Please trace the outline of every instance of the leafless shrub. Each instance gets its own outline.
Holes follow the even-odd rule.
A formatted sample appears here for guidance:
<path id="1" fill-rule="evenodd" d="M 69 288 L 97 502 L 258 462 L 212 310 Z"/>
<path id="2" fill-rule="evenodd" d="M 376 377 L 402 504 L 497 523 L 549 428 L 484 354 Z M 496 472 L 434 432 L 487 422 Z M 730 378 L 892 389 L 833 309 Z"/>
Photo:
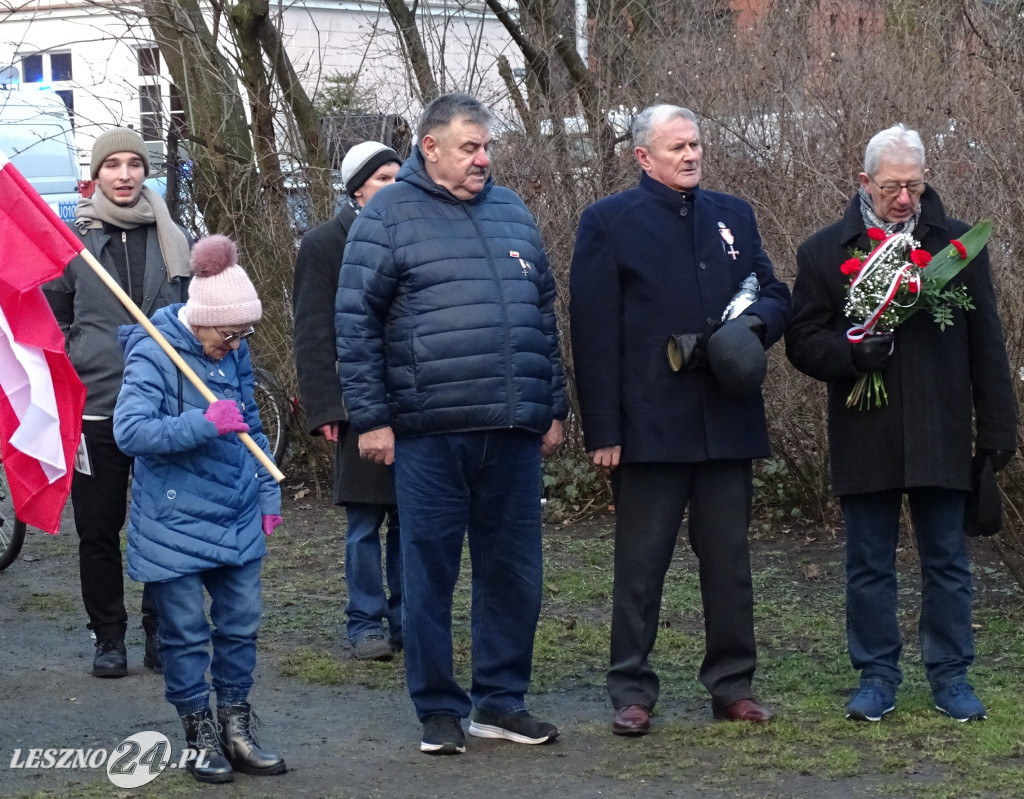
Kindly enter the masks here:
<path id="1" fill-rule="evenodd" d="M 815 230 L 838 219 L 855 188 L 866 142 L 879 129 L 901 121 L 919 130 L 927 148 L 932 181 L 952 214 L 971 222 L 993 217 L 997 230 L 990 247 L 995 283 L 1015 376 L 1024 362 L 1024 288 L 1011 272 L 1024 250 L 1024 162 L 1018 139 L 1024 120 L 1024 41 L 1020 4 L 905 2 L 834 4 L 846 8 L 834 29 L 827 5 L 799 0 L 773 6 L 752 28 L 739 30 L 721 3 L 695 3 L 688 9 L 669 2 L 648 3 L 638 18 L 634 8 L 605 3 L 592 4 L 591 71 L 602 109 L 632 112 L 657 101 L 688 105 L 700 116 L 705 147 L 705 186 L 741 195 L 755 206 L 765 246 L 781 279 L 794 279 L 796 246 Z M 577 141 L 525 134 L 503 145 L 495 165 L 501 180 L 521 192 L 541 224 L 564 301 L 575 228 L 582 208 L 602 195 L 634 185 L 638 174 L 627 142 L 613 158 L 596 151 L 591 135 L 589 160 Z M 806 518 L 834 523 L 836 506 L 829 500 L 827 443 L 823 387 L 792 370 L 778 347 L 772 353 L 766 396 L 775 459 L 773 480 L 786 484 L 787 498 Z M 1002 541 L 1024 554 L 1024 469 L 1014 463 L 1003 478 L 1009 513 Z M 558 311 L 564 331 L 568 329 L 564 302 Z M 764 502 L 779 501 L 775 491 Z M 578 445 L 578 430 L 569 437 Z"/>
<path id="2" fill-rule="evenodd" d="M 931 180 L 952 214 L 971 222 L 992 217 L 997 229 L 990 246 L 994 278 L 1015 377 L 1024 364 L 1024 290 L 1013 269 L 1024 253 L 1024 157 L 1018 135 L 1024 127 L 1024 43 L 1021 0 L 998 4 L 972 0 L 951 4 L 936 0 L 830 3 L 795 0 L 767 4 L 757 19 L 738 18 L 727 0 L 652 0 L 641 4 L 591 0 L 588 61 L 582 61 L 573 47 L 563 0 L 521 0 L 513 14 L 501 14 L 504 4 L 486 0 L 487 7 L 509 31 L 526 64 L 526 78 L 518 83 L 508 59 L 497 59 L 509 95 L 486 97 L 511 118 L 497 130 L 494 150 L 496 178 L 521 193 L 540 224 L 560 291 L 558 319 L 567 333 L 568 271 L 579 215 L 590 202 L 635 184 L 638 173 L 623 126 L 637 110 L 658 101 L 687 105 L 699 115 L 705 147 L 705 186 L 743 196 L 755 206 L 765 247 L 781 279 L 793 281 L 796 246 L 815 230 L 836 220 L 855 188 L 865 143 L 875 131 L 901 120 L 920 131 L 928 152 Z M 836 507 L 829 497 L 823 386 L 794 372 L 777 346 L 772 352 L 766 395 L 774 459 L 763 468 L 763 483 L 772 487 L 763 504 L 791 503 L 805 518 L 834 523 Z M 229 195 L 238 216 L 230 221 L 267 297 L 267 323 L 259 345 L 291 381 L 288 296 L 295 241 L 287 217 L 278 183 L 264 184 L 248 173 L 231 176 Z M 401 48 L 423 99 L 443 89 L 479 89 L 478 83 L 453 86 L 448 64 L 431 62 L 430 48 L 414 53 L 414 37 L 405 37 Z M 1002 537 L 1007 558 L 1024 552 L 1024 467 L 1013 463 L 1004 476 L 1008 525 Z M 573 452 L 560 472 L 591 491 L 604 483 L 580 476 L 578 465 L 582 443 L 574 413 L 566 430 Z M 387 3 L 402 24 L 414 23 L 421 6 Z M 302 168 L 311 161 L 298 143 L 277 142 Z M 381 111 L 406 106 L 383 90 L 374 93 Z M 603 502 L 580 501 L 576 508 L 603 506 Z M 566 342 L 566 369 L 572 375 L 571 353 Z"/>

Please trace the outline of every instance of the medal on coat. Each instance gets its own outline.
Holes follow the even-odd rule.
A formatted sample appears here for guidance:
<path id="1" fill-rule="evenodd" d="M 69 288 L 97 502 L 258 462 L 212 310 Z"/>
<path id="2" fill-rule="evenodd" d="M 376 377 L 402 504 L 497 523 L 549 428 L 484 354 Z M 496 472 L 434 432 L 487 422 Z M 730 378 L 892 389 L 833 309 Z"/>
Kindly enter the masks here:
<path id="1" fill-rule="evenodd" d="M 718 224 L 719 228 L 719 232 L 723 240 L 724 244 L 728 246 L 726 253 L 735 261 L 740 252 L 734 248 L 734 236 L 729 228 L 721 221 Z"/>
<path id="2" fill-rule="evenodd" d="M 520 264 L 522 271 L 524 277 L 528 277 L 531 268 L 531 264 L 521 257 L 519 252 L 514 250 L 510 250 L 509 256 L 518 260 Z"/>

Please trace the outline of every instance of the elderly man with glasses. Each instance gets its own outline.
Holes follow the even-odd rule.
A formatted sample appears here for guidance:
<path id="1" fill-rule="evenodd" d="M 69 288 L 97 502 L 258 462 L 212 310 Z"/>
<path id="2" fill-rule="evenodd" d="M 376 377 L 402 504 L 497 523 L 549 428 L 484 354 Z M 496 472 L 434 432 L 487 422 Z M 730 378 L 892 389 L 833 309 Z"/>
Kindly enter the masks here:
<path id="1" fill-rule="evenodd" d="M 829 436 L 833 492 L 839 497 L 846 528 L 846 605 L 848 645 L 852 665 L 860 672 L 860 687 L 846 708 L 847 719 L 875 722 L 894 709 L 896 692 L 903 678 L 899 665 L 902 642 L 897 614 L 896 553 L 903 496 L 907 497 L 920 561 L 922 601 L 919 629 L 921 651 L 936 709 L 960 721 L 983 720 L 987 712 L 966 679 L 974 657 L 971 618 L 971 581 L 964 535 L 967 498 L 972 486 L 972 470 L 988 464 L 996 471 L 1010 461 L 1016 445 L 1016 418 L 1008 361 L 985 249 L 953 280 L 968 292 L 973 308 L 952 310 L 952 324 L 941 328 L 927 312 L 914 315 L 890 333 L 870 335 L 851 343 L 846 332 L 861 322 L 846 317 L 848 277 L 839 268 L 855 251 L 868 252 L 874 247 L 867 230 L 909 233 L 927 253 L 937 253 L 969 229 L 965 223 L 947 216 L 937 192 L 926 184 L 925 151 L 918 133 L 899 124 L 876 134 L 867 145 L 859 192 L 849 201 L 842 219 L 810 236 L 798 249 L 792 323 L 786 335 L 787 354 L 797 369 L 828 384 Z M 879 408 L 848 407 L 847 396 L 861 375 L 883 371 L 888 399 Z"/>

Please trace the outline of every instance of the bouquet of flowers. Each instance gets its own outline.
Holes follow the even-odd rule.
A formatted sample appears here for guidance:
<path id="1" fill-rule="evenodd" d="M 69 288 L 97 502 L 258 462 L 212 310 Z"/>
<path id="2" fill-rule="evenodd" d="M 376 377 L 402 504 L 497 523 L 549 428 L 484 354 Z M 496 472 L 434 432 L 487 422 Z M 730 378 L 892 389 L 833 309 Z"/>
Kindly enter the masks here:
<path id="1" fill-rule="evenodd" d="M 975 257 L 985 245 L 991 232 L 992 221 L 984 220 L 934 256 L 921 249 L 919 243 L 908 233 L 885 234 L 880 228 L 869 228 L 867 234 L 878 244 L 870 254 L 856 253 L 840 266 L 841 273 L 850 277 L 844 314 L 849 318 L 863 320 L 847 332 L 848 341 L 855 342 L 876 333 L 890 333 L 919 310 L 927 309 L 941 329 L 953 324 L 953 309 L 973 310 L 972 300 L 963 286 L 947 287 L 947 283 Z M 882 372 L 869 372 L 859 378 L 847 398 L 846 407 L 857 407 L 862 410 L 887 404 L 888 400 Z"/>

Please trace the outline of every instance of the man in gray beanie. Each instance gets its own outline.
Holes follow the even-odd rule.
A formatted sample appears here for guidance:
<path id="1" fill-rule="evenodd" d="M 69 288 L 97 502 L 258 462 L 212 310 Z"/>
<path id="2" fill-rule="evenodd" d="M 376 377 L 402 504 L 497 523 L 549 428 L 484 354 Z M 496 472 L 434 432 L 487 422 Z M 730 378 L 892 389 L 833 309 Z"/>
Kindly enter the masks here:
<path id="1" fill-rule="evenodd" d="M 402 161 L 394 150 L 379 142 L 365 141 L 350 148 L 343 159 L 341 171 L 345 189 L 341 210 L 334 218 L 308 232 L 302 239 L 296 262 L 293 297 L 294 319 L 294 347 L 299 387 L 310 435 L 321 435 L 336 444 L 334 502 L 345 506 L 347 520 L 345 570 L 349 599 L 347 606 L 347 637 L 358 660 L 390 660 L 402 646 L 401 571 L 398 516 L 392 474 L 387 467 L 359 458 L 357 435 L 348 434 L 347 416 L 337 372 L 334 336 L 334 300 L 348 231 L 360 210 L 381 187 L 393 183 Z M 387 592 L 382 581 L 379 530 L 386 519 L 385 560 Z"/>
<path id="2" fill-rule="evenodd" d="M 96 641 L 93 674 L 98 677 L 122 677 L 128 674 L 125 640 L 127 625 L 119 533 L 125 521 L 127 489 L 132 459 L 122 453 L 114 441 L 112 417 L 125 363 L 117 337 L 118 326 L 135 320 L 80 256 L 70 263 L 61 277 L 44 286 L 44 292 L 62 329 L 72 363 L 87 388 L 82 437 L 71 493 L 76 529 L 80 539 L 80 572 L 83 600 Z M 143 184 L 150 171 L 149 153 L 140 134 L 128 128 L 113 128 L 96 137 L 89 170 L 97 189 L 92 197 L 79 200 L 73 226 L 85 245 L 147 316 L 161 307 L 187 299 L 190 239 L 173 221 L 162 198 Z M 160 665 L 156 635 L 158 621 L 147 589 L 143 593 L 143 626 L 146 632 L 144 665 L 159 671 Z"/>

